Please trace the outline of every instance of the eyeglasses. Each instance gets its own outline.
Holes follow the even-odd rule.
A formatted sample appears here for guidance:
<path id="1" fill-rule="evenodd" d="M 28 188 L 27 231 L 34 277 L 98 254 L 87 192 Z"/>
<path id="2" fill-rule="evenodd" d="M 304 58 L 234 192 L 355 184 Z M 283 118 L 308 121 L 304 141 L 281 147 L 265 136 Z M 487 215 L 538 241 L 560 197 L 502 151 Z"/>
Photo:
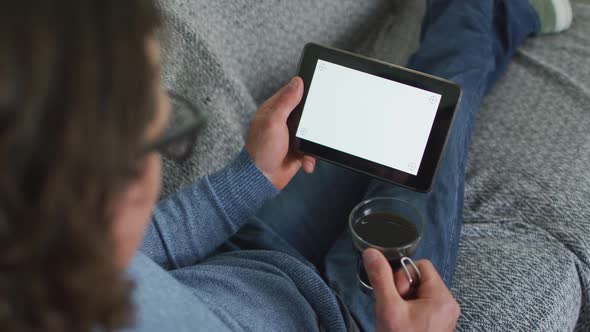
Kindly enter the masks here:
<path id="1" fill-rule="evenodd" d="M 168 93 L 172 108 L 167 128 L 162 136 L 148 147 L 147 153 L 155 150 L 159 151 L 169 158 L 179 161 L 185 160 L 192 154 L 194 143 L 198 135 L 204 127 L 206 123 L 205 115 L 186 99 L 170 91 Z"/>

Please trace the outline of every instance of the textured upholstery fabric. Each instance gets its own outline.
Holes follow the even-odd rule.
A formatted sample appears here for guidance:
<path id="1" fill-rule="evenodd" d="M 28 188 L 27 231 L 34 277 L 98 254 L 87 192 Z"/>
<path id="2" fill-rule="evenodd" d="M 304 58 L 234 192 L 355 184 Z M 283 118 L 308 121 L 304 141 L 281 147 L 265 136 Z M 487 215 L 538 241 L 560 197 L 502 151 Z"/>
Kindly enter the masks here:
<path id="1" fill-rule="evenodd" d="M 579 331 L 590 331 L 590 68 L 590 5 L 578 5 L 575 10 L 577 16 L 571 30 L 564 34 L 531 39 L 515 57 L 506 74 L 486 100 L 477 121 L 466 182 L 465 224 L 458 266 L 455 290 L 464 305 L 464 318 L 460 327 L 484 328 L 497 327 L 499 322 L 511 321 L 522 330 L 540 330 L 544 331 L 571 330 L 577 321 Z"/>
<path id="2" fill-rule="evenodd" d="M 221 168 L 237 155 L 244 143 L 244 137 L 250 121 L 260 103 L 270 96 L 295 73 L 302 47 L 310 41 L 353 50 L 381 18 L 391 12 L 390 0 L 340 0 L 336 1 L 314 0 L 291 1 L 269 0 L 221 0 L 217 1 L 197 0 L 167 0 L 161 2 L 166 21 L 167 31 L 163 32 L 163 58 L 165 62 L 164 81 L 175 91 L 185 96 L 209 114 L 209 122 L 206 131 L 196 144 L 194 158 L 182 164 L 166 163 L 164 179 L 164 193 L 168 193 L 182 184 L 189 183 L 194 178 Z"/>
<path id="3" fill-rule="evenodd" d="M 465 220 L 453 290 L 463 309 L 458 329 L 462 331 L 564 331 L 569 330 L 590 331 L 590 60 L 590 5 L 577 4 L 575 8 L 576 18 L 571 30 L 563 34 L 532 39 L 518 52 L 507 72 L 485 101 L 476 126 L 467 174 Z M 300 51 L 306 42 L 313 41 L 359 52 L 401 65 L 416 46 L 424 1 L 358 0 L 247 1 L 241 0 L 166 0 L 163 6 L 167 27 L 164 36 L 165 81 L 168 86 L 187 97 L 210 115 L 207 130 L 196 143 L 194 157 L 183 164 L 165 161 L 164 195 L 191 180 L 220 168 L 238 153 L 243 144 L 247 126 L 259 103 L 268 97 L 295 73 Z"/>

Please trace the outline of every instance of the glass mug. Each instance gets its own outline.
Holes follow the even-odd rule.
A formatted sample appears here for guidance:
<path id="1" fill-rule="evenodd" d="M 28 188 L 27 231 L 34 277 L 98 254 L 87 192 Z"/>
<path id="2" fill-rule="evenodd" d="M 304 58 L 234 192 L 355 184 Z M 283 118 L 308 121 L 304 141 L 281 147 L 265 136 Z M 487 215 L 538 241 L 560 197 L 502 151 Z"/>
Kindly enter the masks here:
<path id="1" fill-rule="evenodd" d="M 403 268 L 411 288 L 410 295 L 419 287 L 421 280 L 421 273 L 410 257 L 414 254 L 424 232 L 424 221 L 422 215 L 411 205 L 403 200 L 385 197 L 377 197 L 359 203 L 351 212 L 349 216 L 349 229 L 351 233 L 354 250 L 357 256 L 357 277 L 364 290 L 373 290 L 368 279 L 362 260 L 362 253 L 369 248 L 377 249 L 384 255 L 390 264 L 393 271 Z M 409 267 L 414 270 L 414 274 L 410 272 Z"/>

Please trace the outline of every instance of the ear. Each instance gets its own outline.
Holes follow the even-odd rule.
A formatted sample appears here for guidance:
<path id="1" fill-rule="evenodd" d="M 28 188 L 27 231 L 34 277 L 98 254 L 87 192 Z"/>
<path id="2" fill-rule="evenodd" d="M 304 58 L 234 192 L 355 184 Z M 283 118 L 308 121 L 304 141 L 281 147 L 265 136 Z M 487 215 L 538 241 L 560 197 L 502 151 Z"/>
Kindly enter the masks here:
<path id="1" fill-rule="evenodd" d="M 143 202 L 147 199 L 146 195 L 149 188 L 148 169 L 147 164 L 137 176 L 130 181 L 120 192 L 118 192 L 109 205 L 109 213 L 112 217 L 112 222 L 117 223 L 126 219 L 135 212 L 133 211 L 141 207 Z"/>
<path id="2" fill-rule="evenodd" d="M 116 259 L 119 266 L 126 267 L 134 255 L 143 238 L 148 222 L 149 222 L 152 209 L 158 197 L 160 186 L 160 174 L 161 162 L 156 154 L 148 158 L 146 165 L 138 177 L 133 180 L 115 197 L 110 206 L 111 224 L 111 229 L 116 247 Z"/>

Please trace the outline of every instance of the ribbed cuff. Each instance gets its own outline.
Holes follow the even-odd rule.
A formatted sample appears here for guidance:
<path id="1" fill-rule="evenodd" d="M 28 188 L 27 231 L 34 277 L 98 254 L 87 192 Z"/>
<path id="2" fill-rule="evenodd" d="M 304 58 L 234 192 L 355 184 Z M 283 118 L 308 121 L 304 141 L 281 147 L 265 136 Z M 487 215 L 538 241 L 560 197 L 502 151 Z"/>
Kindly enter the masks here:
<path id="1" fill-rule="evenodd" d="M 247 151 L 244 148 L 237 157 L 227 166 L 222 170 L 215 174 L 209 176 L 209 182 L 219 201 L 230 218 L 232 220 L 239 222 L 256 212 L 262 205 L 266 201 L 274 197 L 279 193 L 278 189 L 274 186 L 254 164 Z"/>

